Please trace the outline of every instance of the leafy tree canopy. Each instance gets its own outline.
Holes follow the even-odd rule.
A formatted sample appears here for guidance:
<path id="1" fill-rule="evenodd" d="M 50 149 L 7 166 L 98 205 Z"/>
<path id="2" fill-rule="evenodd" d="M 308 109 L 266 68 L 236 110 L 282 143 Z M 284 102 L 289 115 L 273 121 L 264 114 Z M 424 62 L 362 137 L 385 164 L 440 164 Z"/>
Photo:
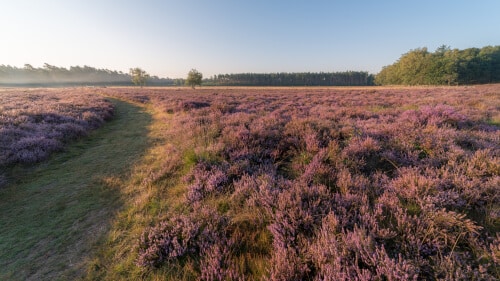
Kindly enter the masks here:
<path id="1" fill-rule="evenodd" d="M 391 65 L 385 66 L 375 78 L 375 83 L 379 85 L 446 85 L 469 84 L 495 83 L 500 82 L 500 46 L 488 46 L 481 48 L 470 48 L 462 50 L 456 49 L 452 49 L 448 46 L 444 45 L 437 48 L 435 52 L 430 52 L 425 48 L 420 48 L 412 50 L 407 53 L 402 55 L 398 61 Z"/>
<path id="2" fill-rule="evenodd" d="M 191 71 L 189 71 L 188 76 L 186 80 L 186 85 L 188 85 L 192 87 L 194 89 L 196 85 L 200 86 L 202 82 L 203 76 L 199 71 L 195 69 L 191 69 Z"/>
<path id="3" fill-rule="evenodd" d="M 147 79 L 150 77 L 148 73 L 142 69 L 138 67 L 134 68 L 130 68 L 129 73 L 134 84 L 143 87 L 145 84 Z"/>

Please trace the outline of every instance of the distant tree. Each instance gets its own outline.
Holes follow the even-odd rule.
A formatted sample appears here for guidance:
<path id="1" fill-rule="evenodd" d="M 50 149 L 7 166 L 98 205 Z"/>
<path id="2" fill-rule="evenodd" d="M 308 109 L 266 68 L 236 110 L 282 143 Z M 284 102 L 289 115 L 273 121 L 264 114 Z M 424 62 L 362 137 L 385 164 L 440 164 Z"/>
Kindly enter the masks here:
<path id="1" fill-rule="evenodd" d="M 47 63 L 44 63 L 43 68 L 49 70 L 54 68 L 55 67 Z"/>
<path id="2" fill-rule="evenodd" d="M 24 69 L 30 71 L 34 70 L 34 67 L 30 64 L 25 64 L 24 67 Z"/>
<path id="3" fill-rule="evenodd" d="M 138 67 L 134 68 L 130 68 L 129 73 L 132 78 L 131 78 L 133 83 L 136 85 L 143 87 L 145 84 L 147 79 L 150 77 L 148 73 L 140 68 Z"/>
<path id="4" fill-rule="evenodd" d="M 188 74 L 188 76 L 185 83 L 190 86 L 194 89 L 196 85 L 201 85 L 203 76 L 202 73 L 201 73 L 195 69 L 191 69 L 191 70 Z"/>

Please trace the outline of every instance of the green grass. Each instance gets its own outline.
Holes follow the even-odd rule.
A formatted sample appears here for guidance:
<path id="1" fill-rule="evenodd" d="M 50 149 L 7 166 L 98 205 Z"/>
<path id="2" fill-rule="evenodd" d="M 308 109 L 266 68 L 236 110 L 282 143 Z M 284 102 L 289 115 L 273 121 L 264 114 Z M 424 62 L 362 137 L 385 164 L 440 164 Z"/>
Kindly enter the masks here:
<path id="1" fill-rule="evenodd" d="M 139 107 L 115 99 L 116 115 L 114 119 L 85 138 L 68 146 L 65 152 L 57 154 L 48 161 L 33 168 L 17 167 L 8 172 L 11 184 L 0 190 L 0 280 L 73 280 L 85 274 L 89 262 L 96 251 L 100 240 L 108 233 L 114 216 L 123 205 L 120 187 L 120 178 L 127 178 L 136 161 L 144 155 L 150 143 L 148 139 L 149 126 L 152 121 L 151 115 Z"/>
<path id="2" fill-rule="evenodd" d="M 183 135 L 172 135 L 168 133 L 172 116 L 164 111 L 153 106 L 146 106 L 153 119 L 149 129 L 150 144 L 145 154 L 131 172 L 130 176 L 121 180 L 122 206 L 114 218 L 108 234 L 99 242 L 99 246 L 88 265 L 84 280 L 194 280 L 189 270 L 185 270 L 181 277 L 179 268 L 166 268 L 146 274 L 135 263 L 137 256 L 136 245 L 140 236 L 146 228 L 166 219 L 173 214 L 185 212 L 187 207 L 183 199 L 185 195 L 185 187 L 179 179 L 187 172 L 183 157 L 186 153 L 184 145 L 177 143 Z"/>

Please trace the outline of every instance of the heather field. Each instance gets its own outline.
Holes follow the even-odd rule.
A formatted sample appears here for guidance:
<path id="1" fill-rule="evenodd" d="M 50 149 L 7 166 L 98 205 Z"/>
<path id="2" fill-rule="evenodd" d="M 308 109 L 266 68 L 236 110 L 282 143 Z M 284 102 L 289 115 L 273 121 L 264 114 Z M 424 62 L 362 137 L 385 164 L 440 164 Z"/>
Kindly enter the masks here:
<path id="1" fill-rule="evenodd" d="M 500 84 L 468 87 L 257 88 L 118 88 L 12 89 L 0 91 L 0 182 L 6 187 L 0 188 L 0 280 L 73 280 L 81 277 L 87 280 L 477 280 L 499 280 L 500 270 Z"/>
<path id="2" fill-rule="evenodd" d="M 16 164 L 29 165 L 45 160 L 54 152 L 61 151 L 66 143 L 86 135 L 90 131 L 100 126 L 113 115 L 113 105 L 101 96 L 89 93 L 83 90 L 67 89 L 2 89 L 0 95 L 0 171 Z M 0 187 L 7 182 L 5 175 L 0 172 Z"/>
<path id="3" fill-rule="evenodd" d="M 121 191 L 125 201 L 99 251 L 88 267 L 87 279 L 118 280 L 144 279 L 153 280 L 483 280 L 499 280 L 500 274 L 500 84 L 468 87 L 360 88 L 261 88 L 145 89 L 130 88 L 102 89 L 102 93 L 149 108 L 155 118 L 149 132 L 153 142 L 141 165 L 136 166 L 130 179 L 122 182 Z"/>

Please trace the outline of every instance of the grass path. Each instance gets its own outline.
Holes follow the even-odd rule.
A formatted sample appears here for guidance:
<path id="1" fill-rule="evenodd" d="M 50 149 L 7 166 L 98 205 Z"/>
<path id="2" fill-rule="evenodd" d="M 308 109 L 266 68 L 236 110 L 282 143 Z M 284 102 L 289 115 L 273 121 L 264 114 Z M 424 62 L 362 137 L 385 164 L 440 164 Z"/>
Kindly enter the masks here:
<path id="1" fill-rule="evenodd" d="M 11 173 L 15 183 L 0 190 L 0 280 L 72 280 L 81 276 L 97 247 L 97 243 L 108 231 L 114 215 L 123 203 L 120 198 L 119 179 L 127 177 L 135 162 L 144 155 L 149 144 L 148 128 L 152 120 L 150 115 L 141 108 L 115 99 L 116 117 L 88 137 L 69 146 L 66 151 L 55 156 L 50 160 L 32 169 L 18 168 Z"/>

